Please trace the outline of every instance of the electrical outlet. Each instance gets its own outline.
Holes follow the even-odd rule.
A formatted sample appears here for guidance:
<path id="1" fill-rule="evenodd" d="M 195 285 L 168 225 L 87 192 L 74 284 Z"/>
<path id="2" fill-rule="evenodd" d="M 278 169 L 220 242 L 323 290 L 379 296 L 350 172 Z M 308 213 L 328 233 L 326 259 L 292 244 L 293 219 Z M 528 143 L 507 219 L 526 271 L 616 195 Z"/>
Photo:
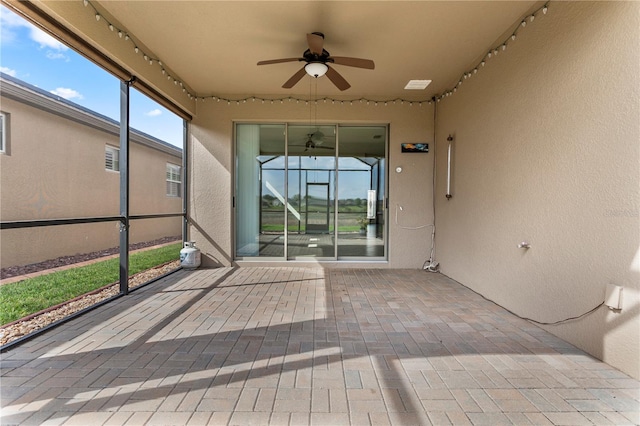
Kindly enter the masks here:
<path id="1" fill-rule="evenodd" d="M 618 310 L 622 309 L 622 293 L 623 287 L 612 284 L 607 284 L 604 303 L 612 310 Z"/>

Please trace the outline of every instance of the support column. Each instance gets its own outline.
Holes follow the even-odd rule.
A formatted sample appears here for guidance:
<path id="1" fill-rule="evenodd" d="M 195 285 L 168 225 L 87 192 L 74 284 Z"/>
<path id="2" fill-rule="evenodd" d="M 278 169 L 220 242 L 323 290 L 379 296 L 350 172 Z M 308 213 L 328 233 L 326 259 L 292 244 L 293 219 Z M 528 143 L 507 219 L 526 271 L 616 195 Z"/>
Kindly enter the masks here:
<path id="1" fill-rule="evenodd" d="M 129 138 L 130 131 L 129 114 L 129 93 L 130 87 L 135 80 L 135 77 L 128 81 L 121 81 L 120 88 L 120 170 L 120 214 L 121 218 L 120 233 L 120 251 L 119 288 L 120 294 L 128 294 L 129 290 L 128 286 L 129 264 Z"/>
<path id="2" fill-rule="evenodd" d="M 182 237 L 183 243 L 188 240 L 189 202 L 189 184 L 188 161 L 189 154 L 188 147 L 188 138 L 189 134 L 188 132 L 189 128 L 188 121 L 183 119 L 183 132 L 182 167 L 182 210 L 183 215 L 182 230 Z"/>

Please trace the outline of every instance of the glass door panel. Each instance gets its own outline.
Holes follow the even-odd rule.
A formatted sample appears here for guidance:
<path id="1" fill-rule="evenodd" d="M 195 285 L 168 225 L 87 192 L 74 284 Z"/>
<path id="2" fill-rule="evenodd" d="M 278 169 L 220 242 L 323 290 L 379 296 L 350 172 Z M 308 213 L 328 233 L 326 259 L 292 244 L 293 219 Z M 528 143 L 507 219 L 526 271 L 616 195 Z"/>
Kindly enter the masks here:
<path id="1" fill-rule="evenodd" d="M 281 258 L 285 256 L 285 160 L 285 125 L 245 124 L 237 124 L 236 129 L 236 180 L 235 203 L 236 235 L 236 257 L 241 258 L 260 257 Z"/>
<path id="2" fill-rule="evenodd" d="M 239 259 L 257 258 L 334 260 L 339 259 L 385 259 L 386 236 L 385 223 L 387 126 L 326 126 L 257 124 L 236 124 L 235 232 L 235 256 Z"/>
<path id="3" fill-rule="evenodd" d="M 329 259 L 335 259 L 334 218 L 335 162 L 335 126 L 321 126 L 289 125 L 288 130 L 288 206 L 287 211 L 288 235 L 288 258 L 310 257 Z"/>
<path id="4" fill-rule="evenodd" d="M 338 232 L 337 249 L 339 258 L 351 257 L 384 258 L 385 254 L 384 208 L 385 186 L 386 126 L 339 126 L 338 188 Z"/>

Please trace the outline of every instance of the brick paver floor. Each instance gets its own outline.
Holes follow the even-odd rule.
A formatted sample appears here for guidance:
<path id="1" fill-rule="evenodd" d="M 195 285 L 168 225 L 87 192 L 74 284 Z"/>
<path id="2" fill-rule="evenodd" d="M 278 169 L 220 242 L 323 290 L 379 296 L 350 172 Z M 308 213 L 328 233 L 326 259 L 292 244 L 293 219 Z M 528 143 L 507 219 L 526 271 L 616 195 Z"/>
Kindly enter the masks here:
<path id="1" fill-rule="evenodd" d="M 288 268 L 259 267 L 180 271 L 54 329 L 1 355 L 2 424 L 39 425 L 260 425 L 431 425 L 529 425 L 619 425 L 640 423 L 638 382 L 526 321 L 520 319 L 442 275 L 416 270 Z"/>

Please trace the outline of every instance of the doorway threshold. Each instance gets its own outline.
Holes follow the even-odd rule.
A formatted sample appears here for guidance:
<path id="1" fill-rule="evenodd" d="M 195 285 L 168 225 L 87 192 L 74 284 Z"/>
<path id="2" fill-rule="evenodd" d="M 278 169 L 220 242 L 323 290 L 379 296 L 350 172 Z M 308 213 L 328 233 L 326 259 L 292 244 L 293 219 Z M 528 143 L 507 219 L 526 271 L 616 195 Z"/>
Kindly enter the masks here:
<path id="1" fill-rule="evenodd" d="M 291 260 L 287 261 L 267 260 L 247 260 L 235 261 L 234 264 L 241 267 L 302 267 L 328 269 L 343 269 L 347 268 L 352 269 L 360 269 L 369 268 L 382 269 L 389 268 L 389 260 L 374 260 L 352 261 L 322 261 L 310 259 L 311 260 Z"/>

